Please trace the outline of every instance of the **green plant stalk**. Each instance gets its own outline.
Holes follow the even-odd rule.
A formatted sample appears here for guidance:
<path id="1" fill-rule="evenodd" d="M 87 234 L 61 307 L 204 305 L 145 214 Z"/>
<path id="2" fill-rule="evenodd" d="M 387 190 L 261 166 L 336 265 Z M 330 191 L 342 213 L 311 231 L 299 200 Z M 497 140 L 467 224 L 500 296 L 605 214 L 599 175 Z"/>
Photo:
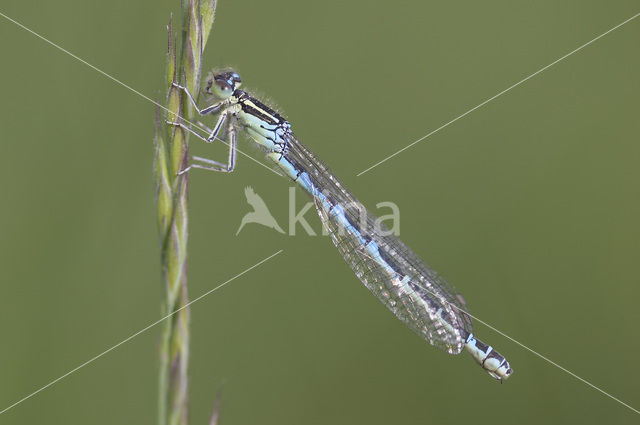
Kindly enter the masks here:
<path id="1" fill-rule="evenodd" d="M 168 60 L 166 86 L 167 90 L 166 107 L 168 111 L 166 115 L 158 111 L 156 121 L 156 130 L 154 140 L 156 149 L 155 170 L 158 228 L 160 237 L 162 276 L 166 297 L 163 309 L 166 315 L 186 305 L 188 301 L 187 276 L 188 212 L 187 208 L 188 176 L 177 174 L 188 165 L 188 137 L 181 128 L 165 124 L 165 120 L 178 121 L 183 117 L 190 121 L 193 114 L 192 108 L 185 96 L 171 85 L 176 81 L 189 88 L 192 93 L 198 93 L 201 73 L 202 53 L 214 20 L 215 0 L 182 0 L 182 26 L 178 43 L 174 39 L 172 18 L 168 27 Z M 188 421 L 188 367 L 189 345 L 189 308 L 184 308 L 165 321 L 160 350 L 159 399 L 158 424 L 163 425 L 186 425 Z"/>

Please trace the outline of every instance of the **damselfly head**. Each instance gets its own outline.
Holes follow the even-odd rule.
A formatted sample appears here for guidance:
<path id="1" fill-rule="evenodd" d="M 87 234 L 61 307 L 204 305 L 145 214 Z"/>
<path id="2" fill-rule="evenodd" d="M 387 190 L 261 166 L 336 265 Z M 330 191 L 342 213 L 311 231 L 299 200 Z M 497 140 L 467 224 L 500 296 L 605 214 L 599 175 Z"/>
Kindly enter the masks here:
<path id="1" fill-rule="evenodd" d="M 232 95 L 232 94 L 241 84 L 241 79 L 238 73 L 232 70 L 225 70 L 223 71 L 211 71 L 207 77 L 207 84 L 205 89 L 207 93 L 213 95 L 217 98 L 225 99 Z"/>

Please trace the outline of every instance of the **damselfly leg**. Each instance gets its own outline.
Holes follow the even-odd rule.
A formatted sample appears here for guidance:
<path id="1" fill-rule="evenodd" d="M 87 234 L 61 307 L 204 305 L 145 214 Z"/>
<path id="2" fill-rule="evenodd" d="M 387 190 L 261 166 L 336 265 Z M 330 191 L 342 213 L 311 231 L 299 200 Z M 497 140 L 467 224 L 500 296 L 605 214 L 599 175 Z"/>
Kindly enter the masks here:
<path id="1" fill-rule="evenodd" d="M 187 88 L 178 84 L 174 82 L 172 86 L 178 89 L 183 91 L 187 96 L 196 111 L 201 115 L 206 115 L 217 112 L 222 106 L 228 103 L 228 99 L 224 99 L 212 105 L 206 107 L 202 109 L 200 109 L 194 97 Z"/>
<path id="2" fill-rule="evenodd" d="M 204 165 L 195 163 L 191 164 L 177 174 L 181 175 L 189 171 L 190 169 L 195 168 L 213 171 L 229 173 L 234 170 L 236 161 L 236 130 L 232 122 L 227 122 L 227 131 L 229 138 L 229 142 L 221 141 L 229 146 L 228 153 L 227 164 L 221 162 L 196 156 L 192 157 L 192 161 L 204 162 L 209 165 Z M 200 128 L 207 131 L 210 135 L 208 138 L 203 136 L 182 122 L 178 122 L 166 121 L 167 124 L 177 126 L 192 134 L 205 142 L 209 143 L 216 139 L 219 132 L 226 120 L 228 114 L 224 110 L 216 126 L 213 131 L 199 121 L 198 124 Z M 185 89 L 186 94 L 190 92 Z"/>

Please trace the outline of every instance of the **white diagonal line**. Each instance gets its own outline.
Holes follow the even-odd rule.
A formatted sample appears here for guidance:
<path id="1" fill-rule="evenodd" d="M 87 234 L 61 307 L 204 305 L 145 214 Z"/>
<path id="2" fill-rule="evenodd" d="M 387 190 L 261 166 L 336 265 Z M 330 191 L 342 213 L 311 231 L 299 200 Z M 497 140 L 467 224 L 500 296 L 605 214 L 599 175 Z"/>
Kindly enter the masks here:
<path id="1" fill-rule="evenodd" d="M 482 320 L 456 305 L 444 299 L 441 301 L 443 301 L 456 310 L 462 312 L 513 342 L 527 350 L 550 364 L 558 368 L 608 397 L 635 412 L 636 413 L 640 414 L 640 411 L 619 399 L 583 378 L 565 368 L 529 347 L 496 328 L 488 323 Z M 432 290 L 422 286 L 421 289 L 433 295 L 437 298 L 441 297 Z M 365 253 L 362 254 L 367 257 L 373 262 L 377 261 Z"/>
<path id="2" fill-rule="evenodd" d="M 479 322 L 513 342 L 522 347 L 543 360 L 556 367 L 589 386 L 638 414 L 640 414 L 639 410 L 622 401 L 609 393 L 560 365 L 548 358 L 522 343 L 482 320 L 459 308 L 454 306 L 455 308 L 464 312 L 475 320 Z"/>
<path id="3" fill-rule="evenodd" d="M 516 87 L 570 56 L 591 44 L 634 19 L 640 15 L 640 12 L 631 17 L 605 32 L 568 53 L 530 75 L 493 96 L 448 122 L 427 134 L 423 136 L 406 146 L 357 174 L 358 177 L 408 149 L 460 119 Z"/>
<path id="4" fill-rule="evenodd" d="M 1 12 L 0 15 L 1 16 L 23 29 L 39 38 L 54 47 L 70 56 L 118 84 L 122 86 L 158 107 L 170 113 L 173 113 L 164 106 L 160 104 L 144 94 L 88 62 L 31 29 Z M 236 148 L 236 152 L 241 154 L 272 172 L 280 176 L 282 175 L 260 161 Z M 180 117 L 183 121 L 196 128 L 204 132 L 207 132 L 205 130 L 194 123 L 182 117 Z M 229 143 L 216 137 L 216 139 L 229 146 Z"/>
<path id="5" fill-rule="evenodd" d="M 281 253 L 283 249 L 264 259 L 228 280 L 196 298 L 183 306 L 137 332 L 92 358 L 0 411 L 2 414 L 53 385 L 148 330 L 192 304 Z M 614 27 L 525 78 L 445 124 L 437 129 L 415 141 L 381 161 L 359 173 L 358 177 L 372 169 L 470 113 L 540 73 L 639 16 L 640 12 Z M 4 14 L 0 12 L 1 16 L 86 65 L 108 78 L 157 106 L 169 112 L 167 108 L 145 95 L 51 41 Z M 633 411 L 640 414 L 640 411 L 636 409 L 558 364 L 485 322 L 465 311 L 469 316 L 529 351 L 547 362 L 560 369 L 617 402 Z M 238 150 L 242 154 L 273 172 L 279 174 L 269 167 Z M 185 122 L 203 131 L 199 126 L 183 118 Z M 458 307 L 454 306 L 458 310 L 464 311 Z M 226 144 L 224 140 L 219 140 Z"/>
<path id="6" fill-rule="evenodd" d="M 64 374 L 45 385 L 37 390 L 17 401 L 0 411 L 0 415 L 4 413 L 53 385 L 82 368 L 86 366 L 122 345 L 143 333 L 196 302 L 224 286 L 234 280 L 264 263 L 284 251 L 280 250 L 275 253 L 267 257 L 250 267 L 219 285 L 192 300 L 181 307 L 133 334 L 123 340 Z"/>

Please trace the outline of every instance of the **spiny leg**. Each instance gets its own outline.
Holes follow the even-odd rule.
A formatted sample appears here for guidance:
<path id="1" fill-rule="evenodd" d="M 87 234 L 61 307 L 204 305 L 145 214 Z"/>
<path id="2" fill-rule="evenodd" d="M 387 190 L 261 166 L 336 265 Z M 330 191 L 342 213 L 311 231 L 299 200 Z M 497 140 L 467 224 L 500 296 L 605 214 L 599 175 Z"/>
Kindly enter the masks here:
<path id="1" fill-rule="evenodd" d="M 197 161 L 202 162 L 210 165 L 204 165 L 196 163 L 191 164 L 176 174 L 181 175 L 186 173 L 192 169 L 202 169 L 206 170 L 219 172 L 223 172 L 227 173 L 233 171 L 229 169 L 229 165 L 216 161 L 206 158 L 201 157 L 193 156 L 191 161 Z"/>
<path id="2" fill-rule="evenodd" d="M 227 99 L 218 102 L 212 105 L 206 107 L 202 109 L 199 108 L 193 96 L 187 88 L 178 84 L 174 82 L 172 85 L 185 93 L 189 99 L 193 106 L 200 115 L 205 115 L 216 112 L 222 106 L 228 103 Z"/>
<path id="3" fill-rule="evenodd" d="M 225 110 L 220 114 L 219 118 L 214 127 L 210 132 L 210 134 L 206 141 L 210 143 L 216 139 L 224 123 L 227 119 L 229 111 Z"/>
<path id="4" fill-rule="evenodd" d="M 216 139 L 218 134 L 220 130 L 227 118 L 228 114 L 226 110 L 221 113 L 219 118 L 213 130 L 199 123 L 203 127 L 200 129 L 204 129 L 211 134 L 206 138 L 182 122 L 173 121 L 165 120 L 166 124 L 180 127 L 186 131 L 194 135 L 207 143 L 211 143 Z M 221 140 L 223 143 L 227 144 L 225 141 Z"/>
<path id="5" fill-rule="evenodd" d="M 201 121 L 197 121 L 197 127 L 199 127 L 199 129 L 204 130 L 208 133 L 210 134 L 214 133 L 214 131 Z M 217 140 L 228 146 L 229 146 L 229 143 L 221 139 L 217 138 Z M 234 130 L 235 132 L 235 127 Z"/>
<path id="6" fill-rule="evenodd" d="M 227 123 L 227 128 L 230 144 L 229 142 L 229 147 L 227 165 L 227 172 L 231 172 L 235 169 L 236 159 L 236 130 L 232 122 Z"/>
<path id="7" fill-rule="evenodd" d="M 166 124 L 179 127 L 188 132 L 192 134 L 198 138 L 208 143 L 211 143 L 208 139 L 186 125 L 182 122 L 178 122 L 166 120 Z"/>
<path id="8" fill-rule="evenodd" d="M 177 174 L 181 175 L 193 168 L 203 169 L 206 170 L 230 173 L 234 170 L 236 161 L 236 129 L 230 121 L 227 126 L 230 141 L 228 145 L 229 145 L 228 159 L 226 164 L 206 158 L 194 156 L 192 160 L 204 163 L 209 165 L 204 165 L 195 163 L 190 165 Z M 210 141 L 187 127 L 182 123 L 178 123 L 168 122 L 168 124 L 176 125 L 190 132 L 206 142 Z M 205 129 L 209 130 L 206 126 L 202 125 Z"/>

